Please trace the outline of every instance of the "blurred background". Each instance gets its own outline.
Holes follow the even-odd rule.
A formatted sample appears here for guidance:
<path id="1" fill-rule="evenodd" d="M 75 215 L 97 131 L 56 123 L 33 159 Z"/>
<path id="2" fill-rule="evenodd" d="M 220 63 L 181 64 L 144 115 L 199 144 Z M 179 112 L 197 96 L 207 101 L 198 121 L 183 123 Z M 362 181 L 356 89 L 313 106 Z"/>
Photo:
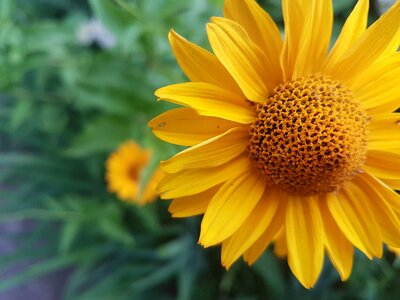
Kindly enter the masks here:
<path id="1" fill-rule="evenodd" d="M 0 300 L 107 299 L 249 299 L 398 299 L 400 295 L 400 262 L 393 253 L 387 252 L 381 261 L 371 261 L 357 252 L 353 272 L 349 280 L 343 284 L 328 260 L 316 287 L 309 291 L 303 289 L 289 271 L 286 262 L 276 257 L 269 249 L 254 266 L 249 267 L 240 260 L 227 272 L 220 265 L 219 248 L 203 249 L 197 245 L 199 218 L 172 219 L 168 211 L 168 201 L 157 200 L 145 206 L 121 199 L 106 188 L 106 159 L 123 143 L 130 140 L 151 151 L 151 158 L 140 172 L 140 185 L 145 187 L 160 161 L 177 152 L 179 148 L 160 141 L 152 135 L 146 122 L 169 108 L 168 103 L 157 103 L 153 93 L 157 87 L 187 81 L 177 65 L 168 44 L 168 31 L 172 28 L 190 40 L 207 48 L 205 25 L 210 17 L 222 14 L 223 0 L 0 0 Z M 335 13 L 334 36 L 338 34 L 355 1 L 334 0 Z M 280 0 L 258 1 L 283 28 Z M 372 0 L 371 23 L 385 10 L 390 0 L 379 3 Z"/>

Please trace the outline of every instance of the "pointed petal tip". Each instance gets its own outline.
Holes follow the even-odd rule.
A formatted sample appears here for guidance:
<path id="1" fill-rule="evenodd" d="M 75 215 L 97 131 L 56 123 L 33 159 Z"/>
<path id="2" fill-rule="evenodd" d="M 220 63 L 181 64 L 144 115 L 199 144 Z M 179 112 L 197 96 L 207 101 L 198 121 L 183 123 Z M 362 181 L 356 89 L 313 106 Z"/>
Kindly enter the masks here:
<path id="1" fill-rule="evenodd" d="M 204 238 L 200 233 L 200 235 L 199 239 L 197 243 L 204 248 L 207 248 L 211 246 L 213 246 L 208 243 L 208 242 L 204 240 Z"/>
<path id="2" fill-rule="evenodd" d="M 164 161 L 160 161 L 160 167 L 163 171 L 167 173 L 172 173 L 167 171 L 168 169 L 167 164 L 168 166 L 168 161 L 166 160 L 162 160 Z"/>
<path id="3" fill-rule="evenodd" d="M 221 257 L 221 263 L 222 267 L 224 267 L 226 271 L 230 271 L 229 270 L 232 265 L 232 263 L 222 259 Z"/>
<path id="4" fill-rule="evenodd" d="M 236 261 L 237 260 L 232 260 L 232 256 L 222 250 L 221 253 L 221 264 L 226 270 L 228 272 L 231 267 Z"/>
<path id="5" fill-rule="evenodd" d="M 376 254 L 375 258 L 376 257 L 377 259 L 381 259 L 383 255 L 383 248 L 381 243 L 380 251 Z"/>
<path id="6" fill-rule="evenodd" d="M 200 237 L 198 241 L 198 244 L 202 246 L 204 248 L 210 248 L 208 247 L 213 246 L 209 241 L 205 240 L 205 239 L 201 234 Z"/>
<path id="7" fill-rule="evenodd" d="M 340 279 L 343 283 L 344 282 L 347 281 L 351 274 L 351 272 L 347 272 L 349 273 L 343 274 L 339 273 Z"/>
<path id="8" fill-rule="evenodd" d="M 308 283 L 304 282 L 304 283 L 300 281 L 300 282 L 303 286 L 304 288 L 308 289 L 312 289 L 315 285 L 315 283 Z"/>
<path id="9" fill-rule="evenodd" d="M 208 236 L 201 228 L 200 234 L 199 241 L 198 239 L 198 244 L 202 246 L 203 248 L 207 248 L 221 244 L 222 241 L 217 240 L 216 242 L 215 238 L 213 241 L 212 237 Z"/>
<path id="10" fill-rule="evenodd" d="M 165 87 L 163 87 L 156 89 L 154 92 L 154 96 L 157 96 L 155 97 L 160 98 L 160 94 L 164 88 Z M 159 100 L 158 98 L 157 101 Z"/>
<path id="11" fill-rule="evenodd" d="M 183 37 L 177 33 L 174 29 L 170 29 L 169 33 L 168 34 L 168 39 L 171 44 L 173 43 L 175 39 L 183 39 Z"/>
<path id="12" fill-rule="evenodd" d="M 208 32 L 217 26 L 215 23 L 207 23 L 206 26 L 206 31 Z M 212 21 L 211 19 L 210 21 Z"/>
<path id="13" fill-rule="evenodd" d="M 212 16 L 210 19 L 210 21 L 215 24 L 216 24 L 221 21 L 226 20 L 227 20 L 226 18 L 222 17 Z"/>

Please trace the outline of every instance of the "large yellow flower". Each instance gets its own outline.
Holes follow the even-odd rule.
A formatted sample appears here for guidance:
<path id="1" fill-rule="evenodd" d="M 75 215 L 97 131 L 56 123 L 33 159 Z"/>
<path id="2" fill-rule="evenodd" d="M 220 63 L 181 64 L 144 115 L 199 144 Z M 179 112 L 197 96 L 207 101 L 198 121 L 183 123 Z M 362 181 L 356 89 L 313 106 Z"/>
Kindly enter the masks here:
<path id="1" fill-rule="evenodd" d="M 382 256 L 382 243 L 400 248 L 400 197 L 392 190 L 400 187 L 400 116 L 394 112 L 400 105 L 400 54 L 398 50 L 400 38 L 400 0 L 372 26 L 367 28 L 369 0 L 359 0 L 346 22 L 338 39 L 328 54 L 333 19 L 332 0 L 282 0 L 285 29 L 283 42 L 279 30 L 267 13 L 251 0 L 225 0 L 224 18 L 213 18 L 206 31 L 214 54 L 193 44 L 171 31 L 169 37 L 175 55 L 181 67 L 192 82 L 168 86 L 155 91 L 158 98 L 186 107 L 171 110 L 155 118 L 149 125 L 158 137 L 168 142 L 191 147 L 160 164 L 168 174 L 159 185 L 162 199 L 174 199 L 169 209 L 176 218 L 203 214 L 199 243 L 206 247 L 222 244 L 222 265 L 228 268 L 241 256 L 251 265 L 273 240 L 279 255 L 287 255 L 290 269 L 307 289 L 314 285 L 321 271 L 325 250 L 344 281 L 351 274 L 354 246 L 370 258 Z"/>
<path id="2" fill-rule="evenodd" d="M 154 201 L 157 197 L 156 186 L 160 181 L 164 173 L 161 169 L 157 169 L 152 175 L 143 189 L 141 187 L 143 186 L 142 177 L 143 170 L 148 166 L 151 155 L 150 150 L 143 150 L 135 141 L 128 141 L 123 144 L 114 152 L 110 155 L 106 163 L 106 178 L 108 186 L 108 190 L 111 192 L 115 192 L 120 199 L 142 205 Z"/>

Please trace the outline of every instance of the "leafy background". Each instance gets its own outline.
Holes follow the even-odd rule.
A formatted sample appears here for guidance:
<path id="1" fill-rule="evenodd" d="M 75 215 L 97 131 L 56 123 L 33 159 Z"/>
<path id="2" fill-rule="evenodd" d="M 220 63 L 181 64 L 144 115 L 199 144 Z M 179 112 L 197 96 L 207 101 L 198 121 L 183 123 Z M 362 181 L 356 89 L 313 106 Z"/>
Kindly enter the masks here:
<path id="1" fill-rule="evenodd" d="M 328 261 L 317 285 L 311 292 L 302 288 L 289 271 L 286 262 L 277 259 L 269 249 L 251 269 L 240 261 L 227 272 L 219 265 L 219 248 L 203 249 L 197 245 L 199 219 L 172 220 L 167 211 L 168 203 L 159 200 L 143 208 L 122 202 L 107 192 L 104 177 L 104 165 L 107 157 L 121 142 L 133 138 L 154 153 L 149 172 L 162 160 L 179 150 L 154 138 L 145 123 L 168 107 L 167 103 L 155 103 L 153 92 L 158 87 L 186 80 L 175 61 L 167 41 L 168 30 L 172 28 L 196 43 L 208 47 L 204 28 L 210 16 L 221 15 L 223 0 L 211 0 L 0 0 L 0 231 L 0 299 L 9 299 L 40 299 L 293 299 L 396 299 L 400 294 L 400 264 L 394 254 L 387 252 L 381 261 L 370 261 L 357 252 L 353 273 L 348 282 L 342 283 Z M 111 36 L 105 48 L 102 39 L 83 45 L 78 38 L 79 27 L 93 19 L 101 21 Z M 335 0 L 335 16 L 334 35 L 338 34 L 355 1 Z M 280 0 L 259 1 L 282 27 Z M 379 16 L 373 6 L 371 22 Z"/>

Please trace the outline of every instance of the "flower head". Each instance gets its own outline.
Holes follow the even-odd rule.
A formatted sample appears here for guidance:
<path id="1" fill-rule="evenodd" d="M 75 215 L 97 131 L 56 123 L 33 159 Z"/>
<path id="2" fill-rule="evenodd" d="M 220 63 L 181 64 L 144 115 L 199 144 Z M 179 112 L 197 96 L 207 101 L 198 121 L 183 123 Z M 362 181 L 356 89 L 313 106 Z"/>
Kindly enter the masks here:
<path id="1" fill-rule="evenodd" d="M 164 174 L 161 169 L 157 169 L 150 178 L 146 186 L 142 190 L 142 171 L 148 166 L 151 154 L 150 151 L 141 149 L 137 143 L 133 141 L 128 141 L 123 144 L 114 152 L 110 155 L 106 163 L 106 178 L 108 185 L 109 192 L 115 192 L 120 199 L 131 202 L 143 205 L 153 201 L 157 198 L 158 194 L 156 191 L 156 187 Z"/>
<path id="2" fill-rule="evenodd" d="M 192 82 L 167 86 L 156 91 L 157 98 L 185 106 L 162 114 L 149 123 L 155 135 L 168 142 L 190 147 L 160 164 L 168 175 L 158 184 L 162 199 L 174 199 L 169 209 L 176 218 L 204 214 L 199 241 L 205 247 L 222 245 L 222 265 L 228 268 L 241 256 L 251 265 L 273 241 L 278 256 L 286 256 L 291 270 L 305 287 L 311 288 L 318 279 L 326 252 L 343 280 L 348 278 L 352 269 L 354 246 L 370 258 L 382 256 L 382 243 L 400 248 L 400 197 L 393 189 L 400 189 L 400 116 L 393 112 L 399 107 L 400 65 L 399 43 L 400 39 L 400 0 L 372 26 L 367 28 L 369 1 L 359 0 L 346 22 L 333 48 L 329 51 L 333 19 L 332 0 L 282 0 L 285 29 L 283 41 L 279 30 L 268 14 L 253 0 L 225 0 L 224 18 L 213 18 L 206 31 L 214 54 L 191 43 L 171 30 L 169 37 L 171 45 L 180 66 Z"/>

